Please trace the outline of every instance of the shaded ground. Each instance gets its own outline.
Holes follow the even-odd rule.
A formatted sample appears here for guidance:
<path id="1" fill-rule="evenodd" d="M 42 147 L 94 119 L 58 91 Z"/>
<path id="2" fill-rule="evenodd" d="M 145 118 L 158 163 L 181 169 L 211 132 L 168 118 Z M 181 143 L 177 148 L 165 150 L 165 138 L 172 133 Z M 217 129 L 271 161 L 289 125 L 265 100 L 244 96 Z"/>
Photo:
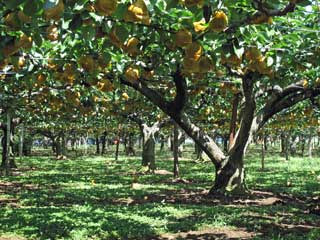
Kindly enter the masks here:
<path id="1" fill-rule="evenodd" d="M 213 180 L 213 169 L 209 163 L 195 163 L 187 158 L 181 161 L 182 180 L 172 180 L 172 162 L 169 155 L 159 155 L 158 160 L 159 169 L 155 175 L 141 174 L 139 157 L 121 158 L 116 163 L 112 158 L 100 157 L 56 161 L 46 157 L 27 158 L 19 163 L 20 167 L 13 176 L 0 178 L 0 239 L 148 239 L 320 239 L 320 217 L 318 213 L 320 189 L 317 177 L 320 173 L 320 159 L 307 160 L 292 157 L 290 165 L 279 157 L 268 157 L 266 163 L 270 171 L 260 172 L 256 154 L 248 159 L 248 184 L 252 192 L 247 197 L 227 198 L 223 196 L 208 196 L 207 192 Z"/>

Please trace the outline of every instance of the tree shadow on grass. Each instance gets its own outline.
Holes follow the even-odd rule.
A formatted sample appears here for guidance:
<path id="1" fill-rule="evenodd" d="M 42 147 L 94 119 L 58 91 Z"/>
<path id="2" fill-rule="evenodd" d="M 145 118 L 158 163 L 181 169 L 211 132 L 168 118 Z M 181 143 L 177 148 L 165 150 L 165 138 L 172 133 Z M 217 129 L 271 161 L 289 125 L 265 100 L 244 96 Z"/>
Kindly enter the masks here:
<path id="1" fill-rule="evenodd" d="M 92 236 L 95 236 L 99 239 L 134 239 L 146 237 L 155 236 L 156 234 L 150 224 L 121 215 L 128 210 L 121 208 L 116 209 L 112 207 L 108 208 L 108 207 L 98 210 L 89 206 L 79 206 L 79 208 L 48 207 L 34 208 L 35 207 L 13 209 L 8 212 L 0 211 L 0 232 L 4 230 L 7 232 L 17 232 L 20 234 L 29 238 L 46 239 L 68 239 L 75 238 L 77 234 L 79 235 L 81 231 L 86 230 L 81 239 L 87 239 Z"/>

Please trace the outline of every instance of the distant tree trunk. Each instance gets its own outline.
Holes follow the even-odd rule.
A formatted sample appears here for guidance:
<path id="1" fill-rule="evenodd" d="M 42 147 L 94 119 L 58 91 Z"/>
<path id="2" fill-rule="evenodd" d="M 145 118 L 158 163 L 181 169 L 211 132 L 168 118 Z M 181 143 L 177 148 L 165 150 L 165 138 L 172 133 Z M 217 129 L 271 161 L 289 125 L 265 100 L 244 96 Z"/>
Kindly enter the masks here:
<path id="1" fill-rule="evenodd" d="M 84 144 L 84 155 L 87 155 L 88 153 L 88 131 L 83 138 Z"/>
<path id="2" fill-rule="evenodd" d="M 133 133 L 129 133 L 128 135 L 127 144 L 125 149 L 126 151 L 126 155 L 131 156 L 135 156 L 134 143 L 134 135 Z"/>
<path id="3" fill-rule="evenodd" d="M 268 149 L 268 135 L 264 134 L 263 140 L 264 150 L 267 151 Z"/>
<path id="4" fill-rule="evenodd" d="M 101 151 L 101 155 L 105 154 L 106 150 L 106 136 L 107 134 L 105 130 L 103 134 L 101 137 L 101 143 L 102 147 Z"/>
<path id="5" fill-rule="evenodd" d="M 164 135 L 161 134 L 159 138 L 160 142 L 160 151 L 162 152 L 164 150 L 165 140 Z"/>
<path id="6" fill-rule="evenodd" d="M 311 158 L 312 158 L 312 137 L 313 137 L 311 133 L 310 134 L 308 140 L 308 157 Z"/>
<path id="7" fill-rule="evenodd" d="M 12 122 L 10 113 L 7 110 L 6 115 L 6 122 L 4 126 L 3 127 L 3 137 L 1 142 L 2 144 L 2 157 L 1 168 L 3 168 L 6 175 L 9 175 L 10 171 L 10 161 L 11 135 L 11 127 Z"/>
<path id="8" fill-rule="evenodd" d="M 64 132 L 62 132 L 61 135 L 60 139 L 61 149 L 61 155 L 65 156 L 67 152 L 67 144 L 66 137 Z"/>
<path id="9" fill-rule="evenodd" d="M 96 154 L 99 155 L 100 153 L 100 146 L 99 135 L 96 135 L 95 141 L 96 147 Z"/>
<path id="10" fill-rule="evenodd" d="M 20 127 L 19 136 L 19 157 L 22 158 L 23 156 L 24 139 L 24 123 L 21 123 Z"/>
<path id="11" fill-rule="evenodd" d="M 58 157 L 62 155 L 61 142 L 61 138 L 62 137 L 59 136 L 55 137 L 55 142 L 54 140 L 55 144 L 55 153 L 56 157 Z"/>
<path id="12" fill-rule="evenodd" d="M 266 137 L 265 136 L 261 137 L 263 138 L 261 146 L 261 170 L 264 171 L 265 169 L 265 153 L 266 149 L 265 144 L 266 140 L 265 142 Z"/>
<path id="13" fill-rule="evenodd" d="M 155 135 L 159 130 L 157 126 L 155 125 L 150 127 L 145 124 L 141 124 L 141 129 L 143 137 L 143 144 L 142 149 L 143 147 L 142 156 L 142 166 L 148 166 L 149 170 L 149 171 L 153 172 L 156 168 L 155 159 Z"/>
<path id="14" fill-rule="evenodd" d="M 303 158 L 304 154 L 305 148 L 305 141 L 306 143 L 305 138 L 304 136 L 300 136 L 301 146 L 301 154 Z"/>
<path id="15" fill-rule="evenodd" d="M 286 149 L 286 137 L 284 133 L 281 133 L 280 138 L 281 153 L 281 154 L 285 155 Z"/>
<path id="16" fill-rule="evenodd" d="M 120 138 L 119 137 L 117 138 L 115 144 L 116 142 L 116 146 L 115 159 L 117 161 L 119 157 L 119 152 L 120 142 Z"/>
<path id="17" fill-rule="evenodd" d="M 284 141 L 285 141 L 285 157 L 287 161 L 288 161 L 290 157 L 289 152 L 289 143 L 290 139 L 289 136 L 287 136 Z"/>
<path id="18" fill-rule="evenodd" d="M 9 139 L 10 139 L 9 146 L 9 164 L 10 168 L 17 168 L 17 166 L 15 162 L 15 155 L 13 150 L 14 148 L 14 135 L 15 127 L 11 118 L 10 128 L 10 132 Z"/>
<path id="19" fill-rule="evenodd" d="M 173 170 L 175 179 L 179 177 L 179 129 L 177 124 L 175 122 L 174 126 L 173 137 L 173 151 L 174 165 Z"/>

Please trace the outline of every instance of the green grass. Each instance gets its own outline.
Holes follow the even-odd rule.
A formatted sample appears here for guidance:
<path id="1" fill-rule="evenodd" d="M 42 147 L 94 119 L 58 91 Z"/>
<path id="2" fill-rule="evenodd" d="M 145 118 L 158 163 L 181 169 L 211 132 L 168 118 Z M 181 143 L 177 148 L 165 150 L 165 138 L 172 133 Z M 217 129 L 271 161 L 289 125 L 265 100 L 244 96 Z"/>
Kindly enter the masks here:
<path id="1" fill-rule="evenodd" d="M 140 168 L 140 157 L 121 157 L 116 163 L 112 157 L 91 157 L 57 161 L 47 157 L 33 157 L 25 158 L 18 162 L 20 170 L 16 176 L 0 177 L 0 235 L 13 239 L 17 236 L 28 239 L 157 239 L 163 234 L 176 234 L 180 232 L 199 231 L 199 236 L 206 237 L 202 231 L 213 229 L 224 231 L 243 231 L 255 234 L 254 239 L 320 239 L 320 220 L 318 215 L 308 214 L 306 202 L 313 197 L 320 195 L 320 183 L 317 177 L 320 173 L 320 158 L 292 158 L 287 162 L 277 155 L 267 155 L 265 172 L 260 172 L 260 156 L 253 150 L 246 158 L 248 188 L 275 193 L 272 197 L 281 196 L 291 200 L 284 203 L 267 204 L 263 205 L 256 202 L 233 202 L 209 198 L 201 191 L 209 189 L 214 180 L 213 167 L 210 162 L 196 163 L 191 159 L 191 153 L 185 153 L 180 162 L 180 170 L 183 178 L 191 183 L 172 183 L 172 175 L 139 175 L 138 186 L 132 187 L 133 176 Z M 172 170 L 171 153 L 157 154 L 157 164 L 159 169 Z M 267 195 L 257 197 L 257 201 L 268 199 Z M 227 235 L 215 235 L 222 237 L 227 238 Z"/>

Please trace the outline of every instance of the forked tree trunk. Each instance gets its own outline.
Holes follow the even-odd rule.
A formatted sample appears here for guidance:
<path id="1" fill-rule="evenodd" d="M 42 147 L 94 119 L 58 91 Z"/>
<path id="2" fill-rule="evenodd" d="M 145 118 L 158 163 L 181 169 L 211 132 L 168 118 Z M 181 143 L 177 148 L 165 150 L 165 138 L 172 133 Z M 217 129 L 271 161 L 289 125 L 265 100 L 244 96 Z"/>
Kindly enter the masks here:
<path id="1" fill-rule="evenodd" d="M 216 167 L 216 177 L 214 185 L 210 193 L 231 191 L 232 192 L 241 192 L 245 191 L 243 157 L 248 144 L 251 140 L 253 134 L 258 132 L 271 117 L 285 109 L 292 106 L 301 101 L 320 94 L 320 90 L 309 88 L 301 88 L 299 83 L 288 86 L 284 89 L 278 89 L 272 92 L 270 98 L 267 99 L 264 106 L 255 114 L 256 106 L 255 102 L 256 94 L 253 90 L 256 78 L 260 78 L 260 75 L 249 71 L 242 76 L 242 90 L 244 101 L 240 122 L 240 127 L 235 137 L 235 140 L 226 156 L 209 135 L 191 122 L 189 117 L 184 111 L 187 101 L 187 83 L 178 66 L 176 71 L 172 75 L 173 80 L 176 88 L 176 97 L 171 101 L 166 100 L 162 94 L 151 88 L 145 83 L 128 81 L 124 78 L 121 78 L 121 82 L 135 89 L 145 96 L 152 102 L 171 117 L 201 148 L 208 156 Z M 298 85 L 299 92 L 295 89 Z"/>

